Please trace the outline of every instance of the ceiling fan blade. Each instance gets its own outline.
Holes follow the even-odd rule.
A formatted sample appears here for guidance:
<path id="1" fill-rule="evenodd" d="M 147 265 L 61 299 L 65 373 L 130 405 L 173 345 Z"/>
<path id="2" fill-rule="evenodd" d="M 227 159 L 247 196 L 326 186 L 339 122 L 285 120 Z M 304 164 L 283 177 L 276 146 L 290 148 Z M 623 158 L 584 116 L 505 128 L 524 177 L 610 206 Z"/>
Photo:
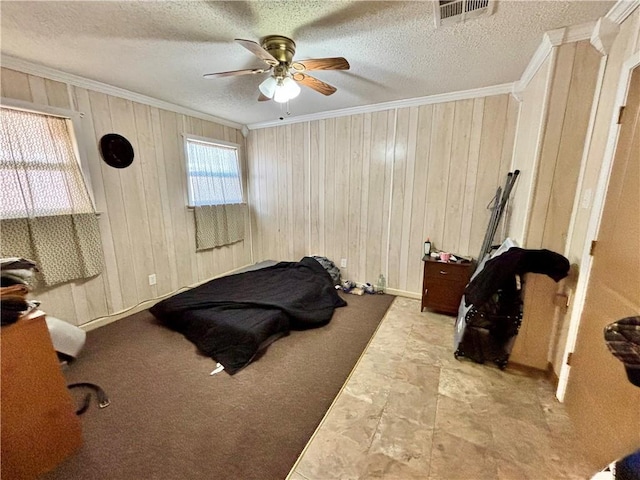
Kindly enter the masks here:
<path id="1" fill-rule="evenodd" d="M 309 75 L 301 73 L 296 73 L 291 77 L 296 81 L 321 93 L 328 96 L 336 92 L 336 88 L 328 84 Z"/>
<path id="2" fill-rule="evenodd" d="M 348 70 L 350 66 L 347 60 L 343 57 L 336 57 L 332 58 L 311 59 L 295 62 L 290 66 L 296 71 L 315 70 Z"/>
<path id="3" fill-rule="evenodd" d="M 258 99 L 259 102 L 268 101 L 272 99 L 268 97 L 261 93 L 260 94 L 258 98 Z"/>
<path id="4" fill-rule="evenodd" d="M 271 67 L 267 69 L 249 69 L 232 71 L 212 73 L 202 75 L 205 78 L 216 78 L 232 76 L 252 74 L 258 74 L 263 73 L 269 71 Z"/>
<path id="5" fill-rule="evenodd" d="M 263 61 L 272 66 L 275 66 L 279 64 L 278 60 L 273 57 L 268 51 L 262 48 L 257 42 L 249 40 L 239 39 L 235 39 L 236 43 L 237 42 Z"/>

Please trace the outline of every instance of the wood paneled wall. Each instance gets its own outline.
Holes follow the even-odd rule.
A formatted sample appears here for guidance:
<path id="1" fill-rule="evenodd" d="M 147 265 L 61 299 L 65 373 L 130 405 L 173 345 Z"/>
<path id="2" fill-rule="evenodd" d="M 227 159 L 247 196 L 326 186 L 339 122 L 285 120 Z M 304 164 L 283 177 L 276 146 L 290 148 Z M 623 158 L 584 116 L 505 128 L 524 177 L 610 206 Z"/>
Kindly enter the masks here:
<path id="1" fill-rule="evenodd" d="M 521 171 L 513 190 L 512 200 L 509 210 L 509 236 L 521 246 L 525 245 L 525 234 L 528 212 L 530 208 L 530 201 L 535 181 L 535 175 L 540 138 L 542 134 L 546 100 L 549 86 L 549 81 L 548 77 L 551 66 L 551 58 L 547 57 L 522 93 L 522 101 L 514 148 L 513 168 Z"/>
<path id="2" fill-rule="evenodd" d="M 435 248 L 476 257 L 486 230 L 490 212 L 486 209 L 498 185 L 502 185 L 510 168 L 519 104 L 508 94 L 488 97 L 353 115 L 251 131 L 247 140 L 252 228 L 255 259 L 297 260 L 307 254 L 325 255 L 339 265 L 342 258 L 347 259 L 347 268 L 342 270 L 344 279 L 375 283 L 381 272 L 386 276 L 389 288 L 419 296 L 421 284 L 423 242 L 429 237 Z"/>
<path id="3" fill-rule="evenodd" d="M 579 174 L 583 156 L 588 125 L 594 97 L 601 55 L 594 49 L 588 40 L 559 46 L 558 50 L 547 119 L 532 201 L 532 205 L 526 242 L 527 248 L 544 248 L 563 253 L 565 248 Z"/>
<path id="4" fill-rule="evenodd" d="M 78 325 L 131 308 L 142 302 L 163 296 L 180 288 L 200 282 L 250 263 L 249 220 L 246 226 L 247 240 L 225 247 L 196 253 L 193 212 L 186 207 L 186 178 L 182 133 L 188 133 L 244 145 L 244 138 L 239 130 L 116 97 L 7 69 L 2 69 L 2 97 L 10 98 L 82 112 L 82 131 L 76 133 L 84 148 L 97 210 L 101 213 L 99 220 L 105 260 L 105 270 L 101 275 L 85 281 L 71 282 L 32 294 L 32 298 L 41 299 L 42 307 L 48 314 Z M 102 135 L 112 132 L 122 134 L 133 144 L 136 158 L 130 167 L 121 170 L 108 167 L 101 159 L 97 146 Z M 148 276 L 155 272 L 158 284 L 149 286 Z M 246 172 L 245 155 L 241 155 L 242 170 Z M 247 192 L 246 173 L 242 178 Z"/>
<path id="5" fill-rule="evenodd" d="M 557 47 L 553 72 L 547 92 L 549 103 L 547 114 L 541 129 L 539 160 L 533 184 L 530 214 L 528 218 L 527 236 L 522 240 L 526 248 L 537 249 L 545 248 L 564 255 L 571 219 L 576 189 L 583 157 L 589 121 L 599 69 L 600 55 L 587 40 L 563 45 Z M 557 343 L 557 330 L 564 321 L 565 309 L 555 305 L 555 294 L 564 292 L 566 281 L 558 284 L 545 275 L 529 274 L 526 279 L 523 323 L 511 355 L 510 360 L 544 370 L 553 356 L 555 348 L 565 348 Z"/>

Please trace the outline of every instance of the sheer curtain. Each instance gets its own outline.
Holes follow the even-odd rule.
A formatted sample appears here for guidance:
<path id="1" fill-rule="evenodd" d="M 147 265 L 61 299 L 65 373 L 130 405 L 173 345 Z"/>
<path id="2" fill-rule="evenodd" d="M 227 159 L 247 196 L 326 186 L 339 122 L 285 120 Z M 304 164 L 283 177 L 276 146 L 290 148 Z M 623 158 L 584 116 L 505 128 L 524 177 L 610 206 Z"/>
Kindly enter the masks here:
<path id="1" fill-rule="evenodd" d="M 5 108 L 1 108 L 0 147 L 0 206 L 2 235 L 1 256 L 15 256 L 33 259 L 38 265 L 44 285 L 48 286 L 75 279 L 90 277 L 102 272 L 103 260 L 100 236 L 96 214 L 77 160 L 70 130 L 70 121 L 64 118 Z"/>
<path id="2" fill-rule="evenodd" d="M 246 205 L 243 201 L 237 153 L 235 148 L 187 138 L 188 185 L 189 195 L 189 205 L 194 207 L 196 230 L 196 250 L 203 250 L 234 243 L 244 239 L 244 228 Z"/>

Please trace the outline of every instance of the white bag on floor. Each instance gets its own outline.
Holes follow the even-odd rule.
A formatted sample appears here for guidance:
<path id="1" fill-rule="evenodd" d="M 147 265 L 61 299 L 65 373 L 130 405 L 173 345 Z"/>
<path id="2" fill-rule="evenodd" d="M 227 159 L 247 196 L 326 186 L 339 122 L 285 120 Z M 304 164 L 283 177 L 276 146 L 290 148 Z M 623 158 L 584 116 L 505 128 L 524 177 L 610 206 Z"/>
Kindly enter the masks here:
<path id="1" fill-rule="evenodd" d="M 46 321 L 53 345 L 56 351 L 71 357 L 75 358 L 83 347 L 86 339 L 86 332 L 75 326 L 54 317 L 47 316 Z"/>

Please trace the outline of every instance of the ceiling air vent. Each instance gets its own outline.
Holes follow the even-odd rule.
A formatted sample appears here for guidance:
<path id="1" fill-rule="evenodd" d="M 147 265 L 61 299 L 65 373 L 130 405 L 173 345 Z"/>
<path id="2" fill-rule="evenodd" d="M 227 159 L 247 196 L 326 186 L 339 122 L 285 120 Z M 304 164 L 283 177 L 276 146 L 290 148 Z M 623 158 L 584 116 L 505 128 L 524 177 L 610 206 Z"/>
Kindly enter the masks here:
<path id="1" fill-rule="evenodd" d="M 491 15 L 493 12 L 495 0 L 440 0 L 434 3 L 435 9 L 435 21 L 437 26 L 463 22 L 468 20 Z"/>

